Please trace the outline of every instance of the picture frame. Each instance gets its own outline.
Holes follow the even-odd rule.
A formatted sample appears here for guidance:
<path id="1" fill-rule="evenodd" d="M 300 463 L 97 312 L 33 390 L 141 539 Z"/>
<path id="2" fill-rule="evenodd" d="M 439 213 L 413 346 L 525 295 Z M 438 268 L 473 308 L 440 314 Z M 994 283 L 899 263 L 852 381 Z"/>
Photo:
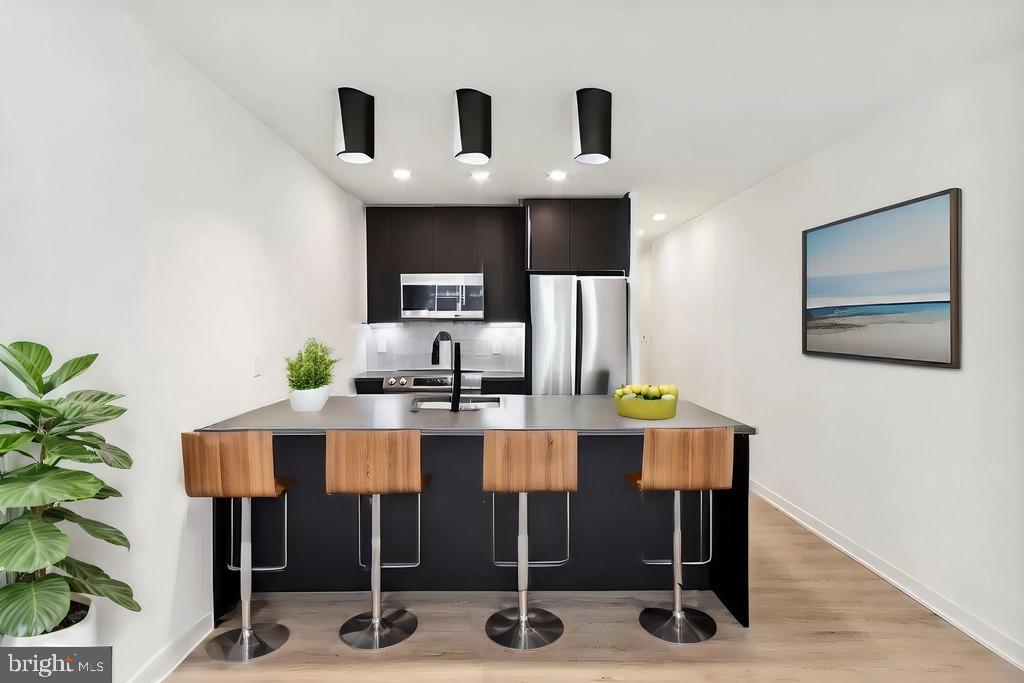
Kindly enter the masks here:
<path id="1" fill-rule="evenodd" d="M 802 353 L 808 355 L 959 369 L 960 365 L 960 235 L 962 189 L 949 188 L 807 229 L 802 232 Z"/>

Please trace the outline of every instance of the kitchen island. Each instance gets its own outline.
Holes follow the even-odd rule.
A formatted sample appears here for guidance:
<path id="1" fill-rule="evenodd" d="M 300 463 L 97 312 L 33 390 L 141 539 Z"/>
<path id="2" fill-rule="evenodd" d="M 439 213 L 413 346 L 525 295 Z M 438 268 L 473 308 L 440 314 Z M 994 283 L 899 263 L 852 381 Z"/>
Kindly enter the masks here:
<path id="1" fill-rule="evenodd" d="M 747 574 L 748 439 L 756 429 L 683 400 L 674 419 L 647 422 L 619 417 L 610 396 L 502 396 L 499 406 L 456 412 L 414 406 L 412 395 L 332 397 L 319 413 L 296 413 L 285 400 L 204 428 L 216 431 L 264 430 L 274 432 L 275 474 L 295 480 L 287 496 L 287 545 L 285 541 L 285 499 L 253 499 L 254 565 L 286 568 L 253 574 L 255 591 L 344 591 L 368 589 L 368 576 L 360 565 L 368 562 L 368 497 L 325 494 L 325 431 L 421 429 L 421 470 L 432 479 L 420 497 L 405 494 L 383 497 L 383 561 L 417 565 L 384 572 L 384 590 L 515 590 L 516 568 L 493 563 L 515 559 L 515 494 L 489 495 L 482 491 L 482 435 L 488 429 L 575 429 L 578 433 L 578 492 L 569 494 L 530 495 L 530 559 L 567 559 L 563 565 L 531 571 L 533 590 L 667 590 L 671 585 L 671 567 L 642 564 L 642 559 L 671 557 L 671 493 L 637 493 L 623 481 L 624 474 L 641 470 L 644 428 L 734 428 L 733 487 L 713 495 L 683 494 L 684 561 L 712 556 L 708 564 L 683 568 L 686 589 L 712 589 L 741 625 L 749 625 Z M 226 568 L 237 557 L 238 519 L 228 500 L 214 502 L 214 596 L 217 615 L 230 611 L 237 597 L 237 576 Z M 701 517 L 713 516 L 713 533 L 702 532 Z M 417 535 L 417 512 L 422 522 Z"/>

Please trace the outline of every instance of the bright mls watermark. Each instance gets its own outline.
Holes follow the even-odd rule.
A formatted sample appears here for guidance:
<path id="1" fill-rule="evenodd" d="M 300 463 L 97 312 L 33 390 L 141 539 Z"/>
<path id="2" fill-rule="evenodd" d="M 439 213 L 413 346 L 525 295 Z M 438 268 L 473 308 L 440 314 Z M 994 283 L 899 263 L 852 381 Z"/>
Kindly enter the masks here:
<path id="1" fill-rule="evenodd" d="M 74 681 L 82 683 L 110 683 L 112 679 L 112 646 L 100 647 L 0 647 L 0 673 L 4 674 L 0 679 L 5 682 L 17 683 L 25 681 Z"/>

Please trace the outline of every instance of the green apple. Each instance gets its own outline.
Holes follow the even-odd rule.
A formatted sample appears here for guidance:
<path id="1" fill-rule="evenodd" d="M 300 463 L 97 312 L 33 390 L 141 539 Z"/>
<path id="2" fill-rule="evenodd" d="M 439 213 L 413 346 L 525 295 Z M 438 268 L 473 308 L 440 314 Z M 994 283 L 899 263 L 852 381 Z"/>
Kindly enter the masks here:
<path id="1" fill-rule="evenodd" d="M 661 395 L 661 400 L 666 400 L 673 401 L 677 400 L 676 396 L 675 396 L 670 393 L 669 393 Z"/>
<path id="2" fill-rule="evenodd" d="M 623 389 L 621 388 L 617 388 L 613 394 L 617 397 L 622 397 L 625 393 Z"/>
<path id="3" fill-rule="evenodd" d="M 668 393 L 672 394 L 674 397 L 678 398 L 679 392 L 677 384 L 668 384 Z"/>
<path id="4" fill-rule="evenodd" d="M 652 399 L 657 399 L 661 397 L 662 393 L 657 386 L 651 386 L 648 391 L 647 396 Z"/>

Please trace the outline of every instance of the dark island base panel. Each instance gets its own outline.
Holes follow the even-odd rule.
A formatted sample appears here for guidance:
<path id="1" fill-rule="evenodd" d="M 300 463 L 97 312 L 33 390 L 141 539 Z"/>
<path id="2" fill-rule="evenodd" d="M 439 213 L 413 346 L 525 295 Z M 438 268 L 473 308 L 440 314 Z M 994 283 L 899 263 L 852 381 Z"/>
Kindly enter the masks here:
<path id="1" fill-rule="evenodd" d="M 623 473 L 641 470 L 643 436 L 581 436 L 579 443 L 579 491 L 570 495 L 570 559 L 564 566 L 531 569 L 530 584 L 536 590 L 671 590 L 671 567 L 642 565 L 641 558 L 671 558 L 672 493 L 637 493 L 624 482 Z M 422 440 L 422 470 L 433 478 L 421 497 L 422 515 L 421 555 L 419 567 L 383 571 L 383 590 L 516 590 L 516 568 L 493 566 L 491 544 L 491 495 L 482 492 L 482 436 L 424 436 Z M 255 592 L 369 590 L 369 575 L 357 561 L 357 496 L 324 493 L 324 435 L 274 436 L 276 474 L 297 480 L 288 497 L 288 568 L 280 571 L 253 574 Z M 713 561 L 705 565 L 684 567 L 684 586 L 688 589 L 712 589 L 741 625 L 749 626 L 747 556 L 748 437 L 735 435 L 733 490 L 715 492 Z M 531 560 L 565 558 L 566 510 L 565 494 L 530 494 L 529 515 Z M 416 558 L 416 495 L 382 496 L 382 557 L 384 562 L 413 562 Z M 283 560 L 283 498 L 253 500 L 253 566 L 278 566 Z M 230 543 L 230 501 L 214 502 L 214 598 L 216 615 L 223 616 L 238 603 L 238 574 L 225 569 Z M 515 494 L 500 494 L 495 499 L 496 554 L 498 561 L 514 561 L 517 527 Z M 684 560 L 696 560 L 707 555 L 710 539 L 700 533 L 701 498 L 688 492 L 683 499 Z M 362 496 L 363 563 L 369 563 L 369 497 Z M 234 554 L 237 559 L 238 518 L 236 501 Z M 704 511 L 707 515 L 709 498 L 705 495 Z"/>

